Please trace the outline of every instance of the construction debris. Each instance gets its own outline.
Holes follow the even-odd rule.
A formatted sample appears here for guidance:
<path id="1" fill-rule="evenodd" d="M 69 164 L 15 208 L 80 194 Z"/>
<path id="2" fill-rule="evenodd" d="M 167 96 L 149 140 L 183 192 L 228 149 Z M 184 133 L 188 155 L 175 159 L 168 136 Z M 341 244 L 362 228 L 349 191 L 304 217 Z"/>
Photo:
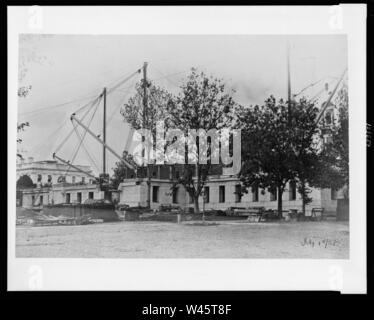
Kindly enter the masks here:
<path id="1" fill-rule="evenodd" d="M 16 225 L 42 226 L 65 225 L 80 225 L 96 223 L 102 223 L 104 219 L 97 219 L 93 218 L 89 215 L 85 215 L 78 217 L 70 217 L 62 215 L 57 216 L 47 215 L 43 214 L 43 210 L 39 211 L 32 210 L 24 209 L 21 212 L 17 212 Z"/>

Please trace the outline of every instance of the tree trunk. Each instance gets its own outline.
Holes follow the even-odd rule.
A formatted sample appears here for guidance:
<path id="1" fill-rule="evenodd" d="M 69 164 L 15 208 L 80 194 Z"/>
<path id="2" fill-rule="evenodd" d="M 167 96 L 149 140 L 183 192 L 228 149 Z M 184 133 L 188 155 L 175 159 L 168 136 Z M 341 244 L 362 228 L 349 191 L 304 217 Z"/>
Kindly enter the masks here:
<path id="1" fill-rule="evenodd" d="M 203 200 L 203 206 L 202 217 L 202 221 L 205 222 L 205 195 L 204 193 Z"/>
<path id="2" fill-rule="evenodd" d="M 200 176 L 198 160 L 197 161 L 195 167 L 195 172 L 197 181 L 196 183 L 196 187 L 194 199 L 194 212 L 195 214 L 199 214 L 200 213 L 199 208 L 199 202 L 198 204 L 199 197 L 199 193 L 197 193 L 199 189 L 200 185 Z"/>
<path id="3" fill-rule="evenodd" d="M 282 217 L 282 196 L 283 192 L 280 187 L 277 188 L 278 192 L 278 218 L 281 219 Z"/>
<path id="4" fill-rule="evenodd" d="M 303 189 L 302 198 L 302 211 L 303 217 L 305 217 L 306 201 L 306 192 L 305 183 L 302 179 L 302 191 Z"/>
<path id="5" fill-rule="evenodd" d="M 302 202 L 302 213 L 303 217 L 305 217 L 305 213 L 306 207 L 305 200 L 303 197 Z"/>
<path id="6" fill-rule="evenodd" d="M 198 197 L 194 197 L 194 212 L 195 214 L 199 214 L 200 213 L 199 208 Z"/>
<path id="7" fill-rule="evenodd" d="M 147 164 L 146 172 L 147 176 L 147 195 L 146 206 L 149 210 L 150 209 L 150 205 L 151 189 L 151 184 L 150 171 L 149 164 Z"/>

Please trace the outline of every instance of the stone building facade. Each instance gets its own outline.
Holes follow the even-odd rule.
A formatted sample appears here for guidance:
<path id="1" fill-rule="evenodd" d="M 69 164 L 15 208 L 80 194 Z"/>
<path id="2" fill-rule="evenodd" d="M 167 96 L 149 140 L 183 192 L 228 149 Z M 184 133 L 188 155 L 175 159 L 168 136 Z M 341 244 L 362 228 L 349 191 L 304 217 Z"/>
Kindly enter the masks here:
<path id="1" fill-rule="evenodd" d="M 230 207 L 264 207 L 268 209 L 277 209 L 277 194 L 261 189 L 251 189 L 240 196 L 241 185 L 239 180 L 236 176 L 226 175 L 222 168 L 214 168 L 215 172 L 209 176 L 204 187 L 205 199 L 201 196 L 199 200 L 199 208 L 225 210 Z M 26 208 L 45 205 L 83 203 L 88 199 L 100 200 L 105 198 L 104 191 L 101 191 L 100 186 L 89 179 L 83 181 L 81 172 L 70 171 L 70 182 L 56 182 L 46 186 L 36 181 L 37 187 L 22 190 L 22 198 L 21 205 Z M 172 185 L 182 172 L 181 167 L 165 165 L 161 166 L 155 166 L 151 168 L 150 191 L 150 203 L 151 209 L 157 209 L 162 205 L 175 205 L 184 209 L 193 208 L 193 203 L 188 193 L 183 186 L 179 185 L 176 191 L 172 192 Z M 147 203 L 147 197 L 148 187 L 146 178 L 135 178 L 133 173 L 130 169 L 125 178 L 118 188 L 117 198 L 119 203 L 134 207 L 139 206 L 145 207 Z M 337 199 L 344 197 L 342 191 L 337 192 L 329 189 L 313 189 L 310 195 L 313 200 L 306 208 L 306 214 L 310 216 L 312 208 L 319 207 L 330 213 L 336 213 Z M 17 172 L 17 177 L 29 172 L 31 177 L 35 179 L 39 175 L 45 176 L 52 175 L 56 181 L 57 176 L 67 169 L 59 166 L 55 162 L 41 161 L 20 168 Z M 302 205 L 302 200 L 296 189 L 296 185 L 289 183 L 283 194 L 283 210 L 294 209 L 301 211 Z M 79 182 L 72 183 L 74 175 Z M 61 170 L 56 171 L 56 167 Z"/>
<path id="2" fill-rule="evenodd" d="M 17 163 L 17 180 L 21 177 L 25 175 L 30 177 L 35 186 L 34 188 L 29 188 L 20 190 L 21 199 L 17 199 L 18 204 L 26 208 L 37 206 L 67 203 L 82 203 L 88 199 L 94 199 L 96 200 L 104 198 L 104 193 L 100 190 L 99 185 L 95 184 L 91 176 L 92 172 L 90 166 L 75 165 L 85 172 L 82 172 L 53 160 L 35 161 L 30 157 L 28 160 Z M 64 181 L 61 181 L 60 177 L 65 177 Z"/>
<path id="3" fill-rule="evenodd" d="M 199 208 L 225 210 L 230 207 L 264 207 L 267 209 L 277 209 L 277 194 L 261 189 L 251 189 L 244 193 L 240 197 L 241 184 L 239 180 L 236 176 L 225 175 L 225 171 L 221 170 L 220 174 L 209 175 L 204 188 L 205 195 L 205 203 L 202 195 L 199 200 Z M 161 166 L 162 168 L 155 166 L 151 172 L 152 177 L 150 180 L 150 205 L 152 209 L 157 209 L 162 205 L 175 205 L 184 209 L 189 208 L 193 208 L 193 203 L 188 193 L 182 185 L 179 185 L 177 191 L 172 192 L 173 183 L 178 175 L 178 167 L 166 166 Z M 129 176 L 119 185 L 118 189 L 120 193 L 120 204 L 126 204 L 132 206 L 146 206 L 148 187 L 146 178 L 133 178 L 133 173 L 129 171 Z M 343 197 L 342 192 L 329 189 L 317 189 L 315 187 L 309 195 L 314 200 L 306 206 L 306 215 L 310 215 L 313 208 L 324 208 L 325 212 L 332 214 L 336 214 L 337 203 L 337 199 Z M 301 212 L 302 208 L 302 199 L 294 183 L 289 183 L 284 192 L 282 198 L 283 210 L 295 209 Z"/>
<path id="4" fill-rule="evenodd" d="M 84 185 L 80 184 L 62 183 L 58 183 L 60 184 L 55 184 L 49 187 L 45 187 L 25 189 L 22 190 L 22 201 L 21 205 L 25 208 L 30 208 L 36 206 L 50 205 L 57 204 L 71 204 L 84 203 L 88 199 L 92 199 L 97 200 L 105 198 L 103 194 L 98 185 L 94 184 L 86 184 Z"/>
<path id="5" fill-rule="evenodd" d="M 21 176 L 26 175 L 30 177 L 34 184 L 44 185 L 49 184 L 54 184 L 58 183 L 60 177 L 65 177 L 65 182 L 72 183 L 88 183 L 92 182 L 92 178 L 88 175 L 71 167 L 70 168 L 66 165 L 53 160 L 33 161 L 35 160 L 31 157 L 26 160 L 22 160 L 17 163 L 16 172 L 17 170 L 17 181 Z M 92 174 L 91 166 L 80 165 L 76 166 L 83 171 Z"/>

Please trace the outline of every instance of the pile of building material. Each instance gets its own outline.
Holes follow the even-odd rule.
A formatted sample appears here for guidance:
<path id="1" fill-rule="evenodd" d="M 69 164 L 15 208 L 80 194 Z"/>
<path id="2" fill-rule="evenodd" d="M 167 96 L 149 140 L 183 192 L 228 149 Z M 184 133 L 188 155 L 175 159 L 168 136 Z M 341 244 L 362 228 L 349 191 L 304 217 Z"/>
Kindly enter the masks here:
<path id="1" fill-rule="evenodd" d="M 56 217 L 47 215 L 42 214 L 44 213 L 40 213 L 32 214 L 36 212 L 32 211 L 31 210 L 31 214 L 17 217 L 16 221 L 16 225 L 22 225 L 41 226 L 62 225 L 69 225 L 76 224 L 76 222 L 74 218 L 67 217 L 63 216 Z"/>
<path id="2" fill-rule="evenodd" d="M 206 209 L 204 210 L 204 214 L 208 216 L 226 216 L 226 215 L 225 211 L 217 209 L 209 208 L 211 209 Z"/>
<path id="3" fill-rule="evenodd" d="M 111 203 L 104 200 L 97 200 L 87 199 L 83 204 L 77 203 L 62 204 L 48 205 L 44 205 L 43 209 L 43 213 L 47 215 L 54 216 L 59 216 L 61 215 L 78 219 L 83 217 L 88 216 L 95 220 L 99 219 L 105 222 L 110 222 L 119 220 L 117 215 L 115 211 L 115 206 Z"/>
<path id="4" fill-rule="evenodd" d="M 127 205 L 120 205 L 122 206 L 118 206 L 118 207 L 115 211 L 120 221 L 136 221 L 142 219 L 140 218 L 148 217 L 154 215 L 153 211 L 149 209 L 141 207 L 131 207 Z"/>
<path id="5" fill-rule="evenodd" d="M 245 217 L 257 216 L 261 216 L 265 209 L 264 207 L 229 207 L 228 209 L 227 207 L 226 214 L 228 216 L 241 216 Z"/>
<path id="6" fill-rule="evenodd" d="M 182 211 L 181 207 L 177 205 L 169 204 L 161 204 L 159 207 L 158 212 L 166 212 L 177 213 L 181 213 Z"/>
<path id="7" fill-rule="evenodd" d="M 44 214 L 43 210 L 37 211 L 30 209 L 26 209 L 22 208 L 18 210 L 17 209 L 16 225 L 44 226 L 63 225 L 77 225 L 86 224 L 99 223 L 103 222 L 103 219 L 96 219 L 88 215 L 84 215 L 76 217 L 69 216 L 63 215 L 52 215 Z"/>

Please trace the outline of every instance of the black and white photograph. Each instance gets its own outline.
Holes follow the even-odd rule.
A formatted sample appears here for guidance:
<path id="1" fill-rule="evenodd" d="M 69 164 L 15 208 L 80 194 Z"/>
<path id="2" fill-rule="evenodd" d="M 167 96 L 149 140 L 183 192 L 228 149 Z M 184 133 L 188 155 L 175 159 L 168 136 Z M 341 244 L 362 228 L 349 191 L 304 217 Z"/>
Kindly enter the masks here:
<path id="1" fill-rule="evenodd" d="M 30 263 L 23 286 L 28 290 L 43 289 L 43 281 L 34 281 L 38 274 L 49 274 L 37 261 L 64 261 L 80 261 L 82 268 L 106 261 L 133 264 L 137 261 L 164 263 L 164 274 L 168 275 L 167 264 L 208 260 L 212 268 L 221 261 L 271 263 L 327 263 L 330 276 L 358 257 L 356 231 L 365 229 L 365 207 L 352 193 L 366 194 L 364 181 L 354 179 L 363 176 L 365 151 L 360 155 L 353 149 L 366 144 L 358 140 L 365 118 L 352 118 L 364 113 L 365 105 L 355 98 L 360 94 L 356 66 L 360 57 L 352 49 L 351 37 L 343 30 L 355 16 L 339 21 L 341 12 L 324 9 L 333 19 L 325 24 L 331 32 L 303 32 L 292 26 L 277 32 L 222 33 L 218 30 L 186 33 L 150 31 L 135 33 L 127 30 L 109 33 L 105 30 L 93 33 L 51 28 L 44 30 L 57 9 L 32 7 L 15 10 L 14 15 L 28 13 L 28 28 L 12 33 L 11 43 L 17 58 L 9 72 L 14 97 L 9 103 L 17 129 L 13 142 L 15 154 L 13 158 L 13 214 L 7 216 L 11 230 L 8 248 L 15 262 Z M 142 8 L 121 7 L 120 12 L 142 12 Z M 263 271 L 272 272 L 270 267 L 259 267 Z M 344 17 L 352 9 L 344 7 Z"/>

